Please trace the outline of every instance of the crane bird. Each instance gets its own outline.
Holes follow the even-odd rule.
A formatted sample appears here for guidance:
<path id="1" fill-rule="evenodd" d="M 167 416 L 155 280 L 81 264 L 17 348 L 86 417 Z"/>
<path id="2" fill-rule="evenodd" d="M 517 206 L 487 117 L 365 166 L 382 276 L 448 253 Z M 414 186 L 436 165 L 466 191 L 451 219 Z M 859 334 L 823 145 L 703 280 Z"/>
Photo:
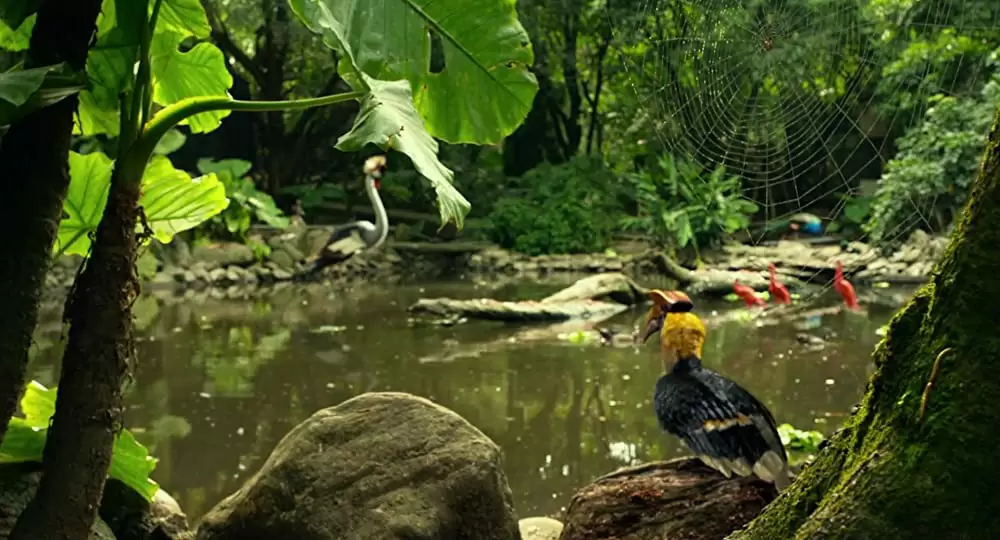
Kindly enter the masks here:
<path id="1" fill-rule="evenodd" d="M 340 263 L 365 250 L 375 249 L 385 242 L 388 232 L 388 219 L 386 210 L 378 192 L 381 178 L 386 166 L 386 156 L 378 155 L 366 160 L 363 170 L 365 174 L 365 191 L 372 205 L 376 223 L 365 220 L 361 220 L 337 226 L 318 255 L 306 260 L 313 265 L 307 273 L 314 273 L 327 266 Z"/>

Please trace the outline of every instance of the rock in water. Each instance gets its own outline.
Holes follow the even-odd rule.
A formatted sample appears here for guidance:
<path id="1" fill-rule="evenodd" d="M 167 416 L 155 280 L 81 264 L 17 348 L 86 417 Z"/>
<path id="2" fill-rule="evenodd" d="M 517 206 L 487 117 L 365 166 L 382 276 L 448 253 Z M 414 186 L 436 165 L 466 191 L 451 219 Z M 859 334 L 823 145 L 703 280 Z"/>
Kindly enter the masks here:
<path id="1" fill-rule="evenodd" d="M 403 393 L 368 393 L 316 413 L 285 436 L 256 475 L 206 515 L 197 531 L 197 540 L 250 540 L 287 538 L 299 540 L 450 539 L 475 540 L 518 540 L 518 525 L 499 447 L 459 415 L 428 400 Z"/>
<path id="2" fill-rule="evenodd" d="M 6 540 L 15 524 L 18 517 L 34 496 L 41 478 L 41 465 L 34 463 L 19 463 L 0 465 L 0 540 Z M 113 532 L 103 520 L 97 518 L 92 526 L 89 540 L 117 540 Z"/>
<path id="3" fill-rule="evenodd" d="M 519 520 L 519 528 L 521 536 L 521 540 L 559 540 L 564 527 L 560 521 L 546 517 L 530 517 Z"/>
<path id="4" fill-rule="evenodd" d="M 697 459 L 684 458 L 622 469 L 600 478 L 577 492 L 566 512 L 561 540 L 591 540 L 613 538 L 620 540 L 650 540 L 673 539 L 696 540 L 721 540 L 748 523 L 777 495 L 773 485 L 755 478 L 726 478 Z"/>
<path id="5" fill-rule="evenodd" d="M 112 529 L 117 540 L 190 540 L 193 536 L 186 517 L 176 501 L 167 493 L 161 489 L 155 494 L 152 501 L 148 502 L 139 494 L 121 482 L 115 479 L 109 479 L 106 484 L 100 507 L 99 514 Z"/>

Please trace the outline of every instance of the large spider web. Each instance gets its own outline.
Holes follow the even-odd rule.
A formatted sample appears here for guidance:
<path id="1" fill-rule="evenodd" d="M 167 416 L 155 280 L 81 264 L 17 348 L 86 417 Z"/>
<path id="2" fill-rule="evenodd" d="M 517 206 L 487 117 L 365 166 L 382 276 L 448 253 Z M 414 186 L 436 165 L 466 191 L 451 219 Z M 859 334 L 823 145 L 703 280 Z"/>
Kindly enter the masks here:
<path id="1" fill-rule="evenodd" d="M 743 195 L 762 207 L 764 219 L 769 223 L 824 204 L 830 221 L 840 218 L 847 197 L 859 194 L 862 180 L 876 180 L 896 151 L 889 137 L 872 136 L 873 127 L 896 133 L 920 121 L 926 108 L 916 107 L 903 114 L 884 113 L 876 104 L 878 97 L 872 90 L 885 64 L 894 59 L 881 57 L 872 44 L 879 37 L 861 9 L 874 9 L 873 3 L 843 0 L 637 0 L 626 7 L 612 0 L 608 10 L 616 44 L 631 47 L 632 53 L 619 55 L 634 89 L 652 123 L 655 137 L 662 150 L 711 170 L 720 164 L 743 179 Z M 948 25 L 960 33 L 972 33 L 978 28 L 962 27 L 950 0 L 895 0 L 919 12 L 925 30 L 939 30 Z M 931 62 L 926 62 L 922 77 L 935 77 L 936 85 L 919 86 L 913 100 L 922 104 L 930 93 L 953 94 L 948 73 L 932 73 Z M 913 225 L 929 224 L 929 205 L 913 202 L 912 223 L 899 225 L 897 235 L 906 235 Z M 984 21 L 980 15 L 978 29 L 996 29 L 1000 20 Z M 963 5 L 989 13 L 990 7 L 965 0 Z M 667 16 L 667 24 L 650 22 Z M 907 20 L 910 30 L 921 26 Z M 985 78 L 980 72 L 970 76 Z"/>

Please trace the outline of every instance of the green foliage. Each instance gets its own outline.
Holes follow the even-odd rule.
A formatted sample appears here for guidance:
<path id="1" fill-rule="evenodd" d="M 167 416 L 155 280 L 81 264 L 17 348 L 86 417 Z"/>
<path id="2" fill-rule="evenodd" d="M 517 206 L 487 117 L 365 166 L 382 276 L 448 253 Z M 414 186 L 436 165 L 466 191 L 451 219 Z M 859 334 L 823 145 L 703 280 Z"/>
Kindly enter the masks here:
<path id="1" fill-rule="evenodd" d="M 407 155 L 433 186 L 438 196 L 442 224 L 453 220 L 460 228 L 469 209 L 469 202 L 450 184 L 454 174 L 437 159 L 438 145 L 431 135 L 453 142 L 498 142 L 518 126 L 529 110 L 538 86 L 529 70 L 533 57 L 526 33 L 517 20 L 514 4 L 503 0 L 493 0 L 471 3 L 454 0 L 436 1 L 400 1 L 394 6 L 361 1 L 290 0 L 291 7 L 308 28 L 322 36 L 325 44 L 340 53 L 339 72 L 354 89 L 367 93 L 352 131 L 337 141 L 340 149 L 353 150 L 372 143 L 384 149 L 392 148 Z M 442 39 L 446 69 L 438 73 L 430 73 L 431 42 L 427 27 Z M 461 11 L 462 17 L 451 16 Z"/>
<path id="2" fill-rule="evenodd" d="M 610 244 L 617 214 L 622 212 L 613 189 L 616 184 L 614 175 L 598 157 L 579 156 L 562 165 L 543 164 L 527 173 L 520 181 L 523 188 L 498 201 L 489 216 L 490 228 L 488 233 L 493 241 L 506 248 L 532 255 L 555 253 L 586 253 L 602 251 Z"/>
<path id="3" fill-rule="evenodd" d="M 865 229 L 874 244 L 887 248 L 905 240 L 912 230 L 922 227 L 940 231 L 948 226 L 957 211 L 964 203 L 977 173 L 996 105 L 1000 100 L 1000 79 L 995 78 L 986 84 L 978 96 L 965 98 L 937 95 L 920 123 L 905 133 L 898 141 L 899 152 L 887 165 L 880 181 Z"/>
<path id="4" fill-rule="evenodd" d="M 67 72 L 64 64 L 28 69 L 20 69 L 16 68 L 0 74 L 0 127 L 9 125 L 18 119 L 35 110 L 45 107 L 77 93 L 87 85 L 81 76 Z"/>
<path id="5" fill-rule="evenodd" d="M 141 186 L 140 204 L 144 209 L 146 220 L 156 238 L 162 242 L 169 242 L 176 233 L 192 228 L 225 209 L 228 203 L 223 186 L 213 173 L 193 179 L 185 172 L 175 169 L 166 156 L 155 156 L 146 169 Z M 96 231 L 106 204 L 110 187 L 113 163 L 105 154 L 96 152 L 85 155 L 71 152 L 69 157 L 70 185 L 64 203 L 64 216 L 60 223 L 55 250 L 61 254 L 88 255 L 91 244 L 91 235 Z"/>
<path id="6" fill-rule="evenodd" d="M 800 430 L 789 424 L 783 424 L 778 427 L 778 432 L 783 444 L 788 450 L 809 453 L 817 453 L 821 444 L 825 438 L 822 433 L 815 431 L 808 431 Z"/>
<path id="7" fill-rule="evenodd" d="M 749 216 L 758 211 L 757 205 L 741 197 L 739 177 L 730 175 L 721 166 L 706 174 L 701 167 L 665 154 L 654 162 L 652 167 L 645 168 L 626 176 L 634 189 L 639 215 L 625 220 L 623 224 L 627 229 L 640 230 L 664 245 L 680 249 L 692 244 L 695 249 L 718 244 L 724 236 L 749 226 Z"/>
<path id="8" fill-rule="evenodd" d="M 217 161 L 207 158 L 203 158 L 198 161 L 197 168 L 204 175 L 215 174 L 225 188 L 225 191 L 232 203 L 218 216 L 211 218 L 215 226 L 210 228 L 219 237 L 227 237 L 245 241 L 248 232 L 254 220 L 282 229 L 288 226 L 289 220 L 276 205 L 272 197 L 256 188 L 254 181 L 248 174 L 252 166 L 249 162 L 237 159 L 225 159 Z"/>
<path id="9" fill-rule="evenodd" d="M 528 68 L 533 63 L 533 53 L 527 33 L 518 21 L 514 3 L 503 0 L 468 2 L 464 0 L 398 0 L 380 3 L 363 0 L 291 0 L 290 5 L 308 27 L 322 36 L 327 45 L 341 52 L 357 71 L 383 81 L 407 80 L 414 89 L 417 109 L 426 122 L 427 131 L 435 137 L 451 143 L 499 143 L 521 123 L 528 112 L 537 89 L 536 81 Z M 431 73 L 431 39 L 428 29 L 440 37 L 445 69 Z"/>
<path id="10" fill-rule="evenodd" d="M 280 189 L 280 193 L 295 197 L 300 203 L 305 214 L 308 216 L 327 203 L 342 201 L 346 198 L 343 187 L 339 185 L 323 183 L 324 184 L 286 186 Z"/>
<path id="11" fill-rule="evenodd" d="M 21 410 L 23 417 L 11 417 L 7 433 L 0 446 L 0 463 L 41 461 L 50 421 L 55 411 L 57 388 L 48 389 L 36 381 L 32 381 L 27 387 L 21 401 Z M 157 462 L 128 430 L 122 430 L 116 435 L 108 476 L 121 481 L 143 496 L 147 500 L 151 500 L 159 488 L 158 484 L 149 477 Z"/>

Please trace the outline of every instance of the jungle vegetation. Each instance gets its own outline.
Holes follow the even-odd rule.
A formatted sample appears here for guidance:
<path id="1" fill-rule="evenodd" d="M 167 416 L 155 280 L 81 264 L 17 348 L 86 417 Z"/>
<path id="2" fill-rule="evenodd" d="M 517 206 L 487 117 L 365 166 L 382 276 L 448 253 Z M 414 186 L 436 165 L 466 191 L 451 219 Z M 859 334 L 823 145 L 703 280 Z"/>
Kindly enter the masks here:
<path id="1" fill-rule="evenodd" d="M 392 149 L 402 156 L 386 183 L 390 207 L 425 212 L 436 200 L 439 210 L 420 234 L 432 236 L 443 223 L 462 228 L 470 208 L 476 209 L 464 231 L 528 253 L 589 252 L 609 248 L 615 232 L 638 231 L 670 247 L 707 246 L 752 223 L 805 209 L 830 210 L 878 245 L 891 247 L 915 227 L 952 233 L 952 241 L 931 282 L 896 316 L 875 356 L 877 367 L 862 406 L 796 483 L 739 538 L 972 537 L 995 528 L 1000 476 L 989 472 L 989 453 L 1000 437 L 988 422 L 997 390 L 996 285 L 988 278 L 1000 271 L 1000 154 L 996 119 L 1000 6 L 971 0 L 895 0 L 749 2 L 717 14 L 698 3 L 543 2 L 436 2 L 421 10 L 374 11 L 361 2 L 310 0 L 43 0 L 32 2 L 0 1 L 0 130 L 0 226 L 5 256 L 0 262 L 0 415 L 10 419 L 20 400 L 24 414 L 0 431 L 7 459 L 41 459 L 46 467 L 40 490 L 12 534 L 12 539 L 85 538 L 109 472 L 148 496 L 152 489 L 142 472 L 115 467 L 145 452 L 120 429 L 122 390 L 134 360 L 132 308 L 140 289 L 135 267 L 138 247 L 201 226 L 208 234 L 241 238 L 254 220 L 279 227 L 296 198 L 315 219 L 356 211 L 358 154 Z M 58 390 L 25 385 L 25 368 L 46 268 L 57 253 L 88 255 L 66 304 L 67 342 Z M 740 121 L 741 152 L 726 151 L 710 125 L 713 94 L 704 89 L 707 54 L 693 56 L 677 45 L 714 31 L 735 34 L 749 26 L 765 30 L 756 40 L 732 40 L 744 54 L 712 53 L 717 71 L 741 75 L 734 83 L 746 107 L 775 111 L 753 126 Z M 790 92 L 810 110 L 834 110 L 869 121 L 807 126 L 779 108 Z M 850 30 L 850 40 L 835 32 L 790 32 L 786 27 L 819 14 Z M 385 16 L 421 38 L 412 44 L 383 35 L 379 52 L 364 37 L 386 25 Z M 746 158 L 769 152 L 789 156 L 763 166 Z M 451 8 L 469 15 L 445 27 L 438 17 Z M 664 110 L 685 103 L 682 117 Z"/>

